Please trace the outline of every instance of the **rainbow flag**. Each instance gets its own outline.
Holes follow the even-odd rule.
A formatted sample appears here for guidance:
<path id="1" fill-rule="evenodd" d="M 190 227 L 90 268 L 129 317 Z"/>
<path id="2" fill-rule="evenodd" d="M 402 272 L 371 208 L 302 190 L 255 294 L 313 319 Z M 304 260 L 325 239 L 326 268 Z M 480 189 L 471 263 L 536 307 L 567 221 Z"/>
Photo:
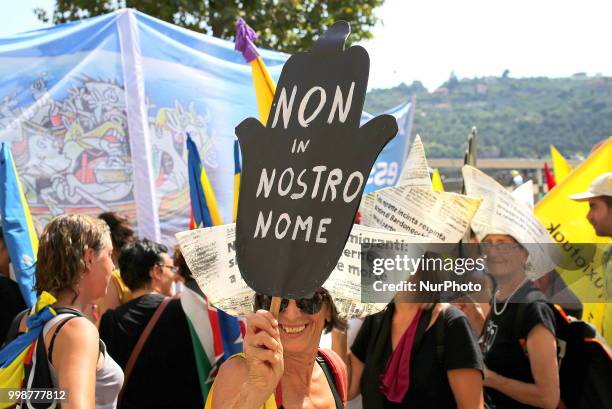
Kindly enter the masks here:
<path id="1" fill-rule="evenodd" d="M 35 303 L 35 312 L 27 318 L 27 330 L 9 343 L 0 350 L 0 388 L 8 388 L 17 389 L 23 387 L 26 374 L 26 366 L 31 363 L 32 355 L 35 351 L 36 342 L 42 330 L 45 323 L 58 314 L 51 307 L 57 300 L 50 294 L 46 292 L 42 292 L 41 296 Z M 0 409 L 8 408 L 13 406 L 15 402 L 4 402 L 0 401 Z"/>
<path id="2" fill-rule="evenodd" d="M 187 290 L 181 297 L 181 302 L 188 320 L 200 383 L 201 390 L 205 402 L 220 364 L 226 359 L 235 354 L 241 352 L 243 348 L 242 339 L 244 333 L 238 319 L 208 305 L 207 301 L 192 291 Z M 222 218 L 217 205 L 216 197 L 198 153 L 197 148 L 191 137 L 187 135 L 188 162 L 191 205 L 190 229 L 222 225 Z M 239 161 L 234 181 L 240 178 Z"/>
<path id="3" fill-rule="evenodd" d="M 195 355 L 201 390 L 205 402 L 220 366 L 227 358 L 242 351 L 242 339 L 244 332 L 244 328 L 237 319 L 209 305 L 206 299 L 187 288 L 181 295 L 181 304 L 188 319 L 188 323 Z"/>
<path id="4" fill-rule="evenodd" d="M 187 135 L 188 166 L 191 206 L 191 214 L 190 229 L 205 227 L 209 227 L 222 224 L 222 219 L 212 187 L 204 166 L 201 162 L 197 147 L 188 133 Z"/>
<path id="5" fill-rule="evenodd" d="M 4 143 L 0 143 L 0 215 L 2 219 L 4 242 L 7 247 L 18 285 L 25 302 L 30 307 L 36 302 L 36 293 L 34 289 L 35 281 L 35 266 L 39 243 L 34 227 L 28 205 L 26 201 L 16 168 L 9 147 Z"/>

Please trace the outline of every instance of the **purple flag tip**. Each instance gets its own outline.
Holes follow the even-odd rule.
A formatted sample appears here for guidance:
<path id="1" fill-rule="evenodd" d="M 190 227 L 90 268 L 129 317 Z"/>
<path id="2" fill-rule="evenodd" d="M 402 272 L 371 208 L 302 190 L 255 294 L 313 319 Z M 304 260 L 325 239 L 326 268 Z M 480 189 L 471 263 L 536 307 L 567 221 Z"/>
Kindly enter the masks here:
<path id="1" fill-rule="evenodd" d="M 257 35 L 253 29 L 239 16 L 236 23 L 235 50 L 240 51 L 247 62 L 251 63 L 250 62 L 258 57 L 259 55 L 253 42 L 257 37 Z"/>

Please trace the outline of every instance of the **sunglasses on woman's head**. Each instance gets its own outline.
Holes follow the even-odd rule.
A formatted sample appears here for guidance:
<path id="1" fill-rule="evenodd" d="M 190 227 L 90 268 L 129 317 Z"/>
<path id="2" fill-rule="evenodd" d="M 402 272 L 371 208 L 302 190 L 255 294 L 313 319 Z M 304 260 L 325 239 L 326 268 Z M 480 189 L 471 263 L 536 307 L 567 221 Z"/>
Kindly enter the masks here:
<path id="1" fill-rule="evenodd" d="M 320 291 L 316 291 L 311 298 L 302 298 L 295 301 L 298 308 L 303 312 L 310 315 L 318 313 L 321 309 L 325 300 L 326 294 Z M 262 309 L 269 310 L 271 305 L 272 297 L 267 295 L 257 294 L 255 298 L 255 303 L 256 309 Z M 283 298 L 281 302 L 280 309 L 281 312 L 287 308 L 290 300 Z"/>

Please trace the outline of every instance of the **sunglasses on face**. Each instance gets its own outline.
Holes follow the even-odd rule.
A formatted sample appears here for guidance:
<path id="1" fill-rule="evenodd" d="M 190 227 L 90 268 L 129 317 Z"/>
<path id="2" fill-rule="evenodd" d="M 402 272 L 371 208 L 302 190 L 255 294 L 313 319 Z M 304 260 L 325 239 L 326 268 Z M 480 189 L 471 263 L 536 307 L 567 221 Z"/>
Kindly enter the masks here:
<path id="1" fill-rule="evenodd" d="M 295 300 L 297 307 L 303 312 L 310 315 L 318 313 L 321 309 L 325 301 L 326 293 L 318 291 L 312 297 Z M 267 295 L 257 294 L 255 297 L 255 305 L 256 309 L 262 309 L 269 310 L 271 305 L 272 297 Z M 283 298 L 281 302 L 280 309 L 281 312 L 287 308 L 290 300 Z"/>

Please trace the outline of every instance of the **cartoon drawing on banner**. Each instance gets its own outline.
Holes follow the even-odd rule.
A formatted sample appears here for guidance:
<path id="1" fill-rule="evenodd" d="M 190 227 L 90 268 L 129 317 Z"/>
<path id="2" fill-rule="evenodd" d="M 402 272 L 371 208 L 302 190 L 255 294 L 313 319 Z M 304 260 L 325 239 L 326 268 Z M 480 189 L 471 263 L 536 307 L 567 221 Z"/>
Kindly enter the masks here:
<path id="1" fill-rule="evenodd" d="M 22 179 L 25 194 L 33 215 L 38 216 L 44 224 L 52 216 L 68 212 L 80 212 L 95 214 L 110 210 L 120 211 L 129 216 L 134 216 L 133 182 L 124 87 L 117 80 L 97 79 L 84 75 L 77 76 L 63 98 L 55 97 L 56 90 L 50 91 L 47 72 L 43 72 L 29 85 L 29 96 L 35 102 L 27 106 L 22 103 L 23 95 L 6 95 L 0 98 L 0 139 L 9 143 Z M 208 167 L 215 168 L 217 164 L 209 116 L 204 107 L 204 115 L 197 112 L 192 102 L 185 105 L 175 99 L 173 107 L 158 107 L 148 102 L 149 130 L 152 142 L 152 161 L 156 189 L 160 198 L 160 215 L 188 209 L 188 185 L 185 143 L 186 132 L 190 133 L 200 148 L 202 157 Z"/>
<path id="2" fill-rule="evenodd" d="M 204 115 L 200 115 L 196 110 L 193 102 L 189 103 L 188 109 L 183 108 L 182 104 L 175 100 L 173 108 L 162 107 L 154 114 L 149 116 L 150 133 L 153 141 L 152 146 L 153 160 L 156 189 L 162 194 L 181 194 L 188 193 L 188 175 L 186 145 L 186 134 L 189 133 L 200 149 L 201 156 L 208 167 L 217 168 L 217 160 L 210 125 L 210 117 L 206 109 Z M 151 104 L 147 106 L 150 113 L 155 111 L 156 106 Z"/>
<path id="3" fill-rule="evenodd" d="M 132 202 L 131 166 L 127 138 L 124 90 L 116 81 L 108 81 L 82 76 L 76 77 L 77 85 L 69 88 L 64 99 L 53 99 L 47 87 L 46 78 L 47 74 L 43 72 L 30 86 L 31 97 L 36 101 L 27 108 L 19 108 L 17 96 L 5 96 L 0 109 L 0 136 L 10 142 L 15 161 L 23 180 L 24 192 L 34 215 L 55 215 L 70 211 L 84 211 L 89 208 L 98 211 L 109 210 L 109 203 Z"/>

